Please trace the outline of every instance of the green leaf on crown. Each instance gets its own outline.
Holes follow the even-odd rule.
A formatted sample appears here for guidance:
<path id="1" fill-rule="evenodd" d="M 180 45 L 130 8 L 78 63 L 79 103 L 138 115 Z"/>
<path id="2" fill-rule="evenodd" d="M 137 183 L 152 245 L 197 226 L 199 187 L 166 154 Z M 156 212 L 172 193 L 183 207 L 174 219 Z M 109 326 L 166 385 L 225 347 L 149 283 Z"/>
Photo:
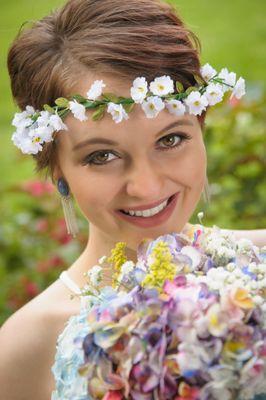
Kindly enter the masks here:
<path id="1" fill-rule="evenodd" d="M 92 114 L 92 120 L 95 121 L 102 119 L 102 118 L 104 115 L 106 107 L 106 105 L 100 105 L 96 111 Z"/>
<path id="2" fill-rule="evenodd" d="M 206 83 L 200 76 L 195 74 L 194 76 L 193 74 L 193 76 L 195 80 L 198 84 L 199 86 L 206 85 Z"/>
<path id="3" fill-rule="evenodd" d="M 130 103 L 132 104 L 123 104 L 123 107 L 127 113 L 130 113 L 133 109 L 135 105 L 135 103 Z"/>
<path id="4" fill-rule="evenodd" d="M 43 106 L 43 108 L 44 110 L 49 112 L 50 113 L 54 114 L 55 112 L 55 111 L 50 105 L 46 104 Z"/>
<path id="5" fill-rule="evenodd" d="M 59 99 L 58 97 L 55 101 L 55 104 L 61 108 L 67 108 L 69 105 L 69 101 L 65 98 L 61 97 Z"/>
<path id="6" fill-rule="evenodd" d="M 194 91 L 198 91 L 198 88 L 194 87 L 190 87 L 186 89 L 185 93 L 188 95 L 192 92 Z"/>
<path id="7" fill-rule="evenodd" d="M 120 103 L 124 103 L 122 102 L 125 101 L 129 100 L 129 99 L 122 96 L 120 96 L 119 98 L 118 96 L 118 100 Z"/>
<path id="8" fill-rule="evenodd" d="M 72 98 L 80 103 L 83 103 L 87 101 L 89 99 L 87 99 L 79 94 L 76 94 L 72 96 Z"/>
<path id="9" fill-rule="evenodd" d="M 105 100 L 115 103 L 119 103 L 119 97 L 111 93 L 103 93 L 102 96 Z"/>
<path id="10" fill-rule="evenodd" d="M 184 87 L 182 83 L 178 81 L 176 81 L 175 86 L 176 84 L 176 89 L 178 93 L 184 92 Z"/>

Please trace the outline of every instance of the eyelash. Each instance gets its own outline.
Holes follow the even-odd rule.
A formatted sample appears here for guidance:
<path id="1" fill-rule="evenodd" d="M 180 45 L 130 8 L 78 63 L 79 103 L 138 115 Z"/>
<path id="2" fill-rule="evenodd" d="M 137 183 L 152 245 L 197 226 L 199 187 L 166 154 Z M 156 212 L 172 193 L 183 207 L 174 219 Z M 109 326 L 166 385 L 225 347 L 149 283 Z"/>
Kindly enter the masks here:
<path id="1" fill-rule="evenodd" d="M 97 155 L 102 154 L 106 154 L 110 153 L 114 154 L 114 152 L 113 151 L 105 150 L 101 150 L 92 153 L 84 158 L 82 165 L 90 165 L 103 166 L 107 164 L 112 161 L 107 161 L 100 163 L 96 163 L 93 161 L 96 157 Z M 167 151 L 172 150 L 178 148 L 183 145 L 185 141 L 189 141 L 192 137 L 187 134 L 184 133 L 180 134 L 169 134 L 161 138 L 159 141 L 161 141 L 167 138 L 176 137 L 178 137 L 182 140 L 178 143 L 171 147 L 167 147 L 162 149 L 163 151 Z"/>

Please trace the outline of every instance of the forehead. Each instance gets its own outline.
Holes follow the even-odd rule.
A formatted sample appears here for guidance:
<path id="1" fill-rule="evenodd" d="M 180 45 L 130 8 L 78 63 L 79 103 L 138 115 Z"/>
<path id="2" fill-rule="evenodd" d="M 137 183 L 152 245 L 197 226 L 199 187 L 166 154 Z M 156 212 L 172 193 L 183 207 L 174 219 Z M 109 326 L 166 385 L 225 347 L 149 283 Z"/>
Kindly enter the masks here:
<path id="1" fill-rule="evenodd" d="M 140 104 L 135 104 L 133 111 L 129 113 L 129 119 L 118 123 L 114 122 L 110 114 L 106 112 L 103 118 L 97 121 L 91 119 L 93 111 L 89 110 L 86 113 L 88 120 L 81 122 L 69 114 L 65 120 L 69 130 L 67 134 L 62 138 L 60 137 L 60 142 L 65 146 L 73 148 L 81 141 L 94 137 L 100 137 L 109 138 L 123 144 L 127 143 L 130 144 L 132 140 L 142 142 L 151 135 L 155 134 L 162 130 L 167 126 L 175 122 L 180 122 L 180 128 L 200 129 L 197 119 L 194 115 L 186 114 L 181 117 L 175 116 L 165 109 L 160 112 L 155 118 L 147 118 Z M 72 89 L 72 94 L 79 94 L 85 97 L 88 91 L 95 80 L 102 80 L 105 85 L 103 92 L 112 93 L 119 96 L 127 97 L 131 97 L 130 91 L 133 81 L 125 79 L 118 78 L 109 74 L 85 73 L 82 77 Z"/>

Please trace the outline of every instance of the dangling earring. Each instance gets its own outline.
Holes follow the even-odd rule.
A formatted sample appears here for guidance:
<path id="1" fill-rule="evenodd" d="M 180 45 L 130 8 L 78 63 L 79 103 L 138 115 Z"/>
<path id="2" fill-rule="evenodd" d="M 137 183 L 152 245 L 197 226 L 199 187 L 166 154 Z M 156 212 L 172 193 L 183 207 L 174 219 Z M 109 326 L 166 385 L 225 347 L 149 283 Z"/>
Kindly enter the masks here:
<path id="1" fill-rule="evenodd" d="M 203 197 L 203 201 L 206 203 L 210 203 L 211 194 L 210 193 L 210 189 L 207 176 L 206 175 L 205 185 L 204 183 Z"/>
<path id="2" fill-rule="evenodd" d="M 63 178 L 59 178 L 58 180 L 57 187 L 60 194 L 65 220 L 68 233 L 75 237 L 78 232 L 78 227 L 76 218 L 72 199 L 69 191 L 69 187 L 67 183 Z"/>

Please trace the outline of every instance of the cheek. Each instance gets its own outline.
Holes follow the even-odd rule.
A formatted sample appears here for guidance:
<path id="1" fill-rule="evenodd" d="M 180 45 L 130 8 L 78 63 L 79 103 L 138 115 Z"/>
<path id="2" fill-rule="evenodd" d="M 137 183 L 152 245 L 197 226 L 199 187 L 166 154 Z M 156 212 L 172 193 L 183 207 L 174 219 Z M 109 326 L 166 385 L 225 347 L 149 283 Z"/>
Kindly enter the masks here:
<path id="1" fill-rule="evenodd" d="M 177 157 L 173 166 L 173 170 L 177 179 L 182 182 L 186 186 L 201 190 L 202 186 L 204 185 L 206 174 L 207 161 L 206 150 L 203 141 L 199 140 L 186 148 L 181 157 Z"/>
<path id="2" fill-rule="evenodd" d="M 114 178 L 107 179 L 102 174 L 92 173 L 84 167 L 82 168 L 78 168 L 76 172 L 69 183 L 73 194 L 80 208 L 84 214 L 88 215 L 92 213 L 102 212 L 102 207 L 106 208 L 116 194 L 116 190 L 117 186 Z"/>

